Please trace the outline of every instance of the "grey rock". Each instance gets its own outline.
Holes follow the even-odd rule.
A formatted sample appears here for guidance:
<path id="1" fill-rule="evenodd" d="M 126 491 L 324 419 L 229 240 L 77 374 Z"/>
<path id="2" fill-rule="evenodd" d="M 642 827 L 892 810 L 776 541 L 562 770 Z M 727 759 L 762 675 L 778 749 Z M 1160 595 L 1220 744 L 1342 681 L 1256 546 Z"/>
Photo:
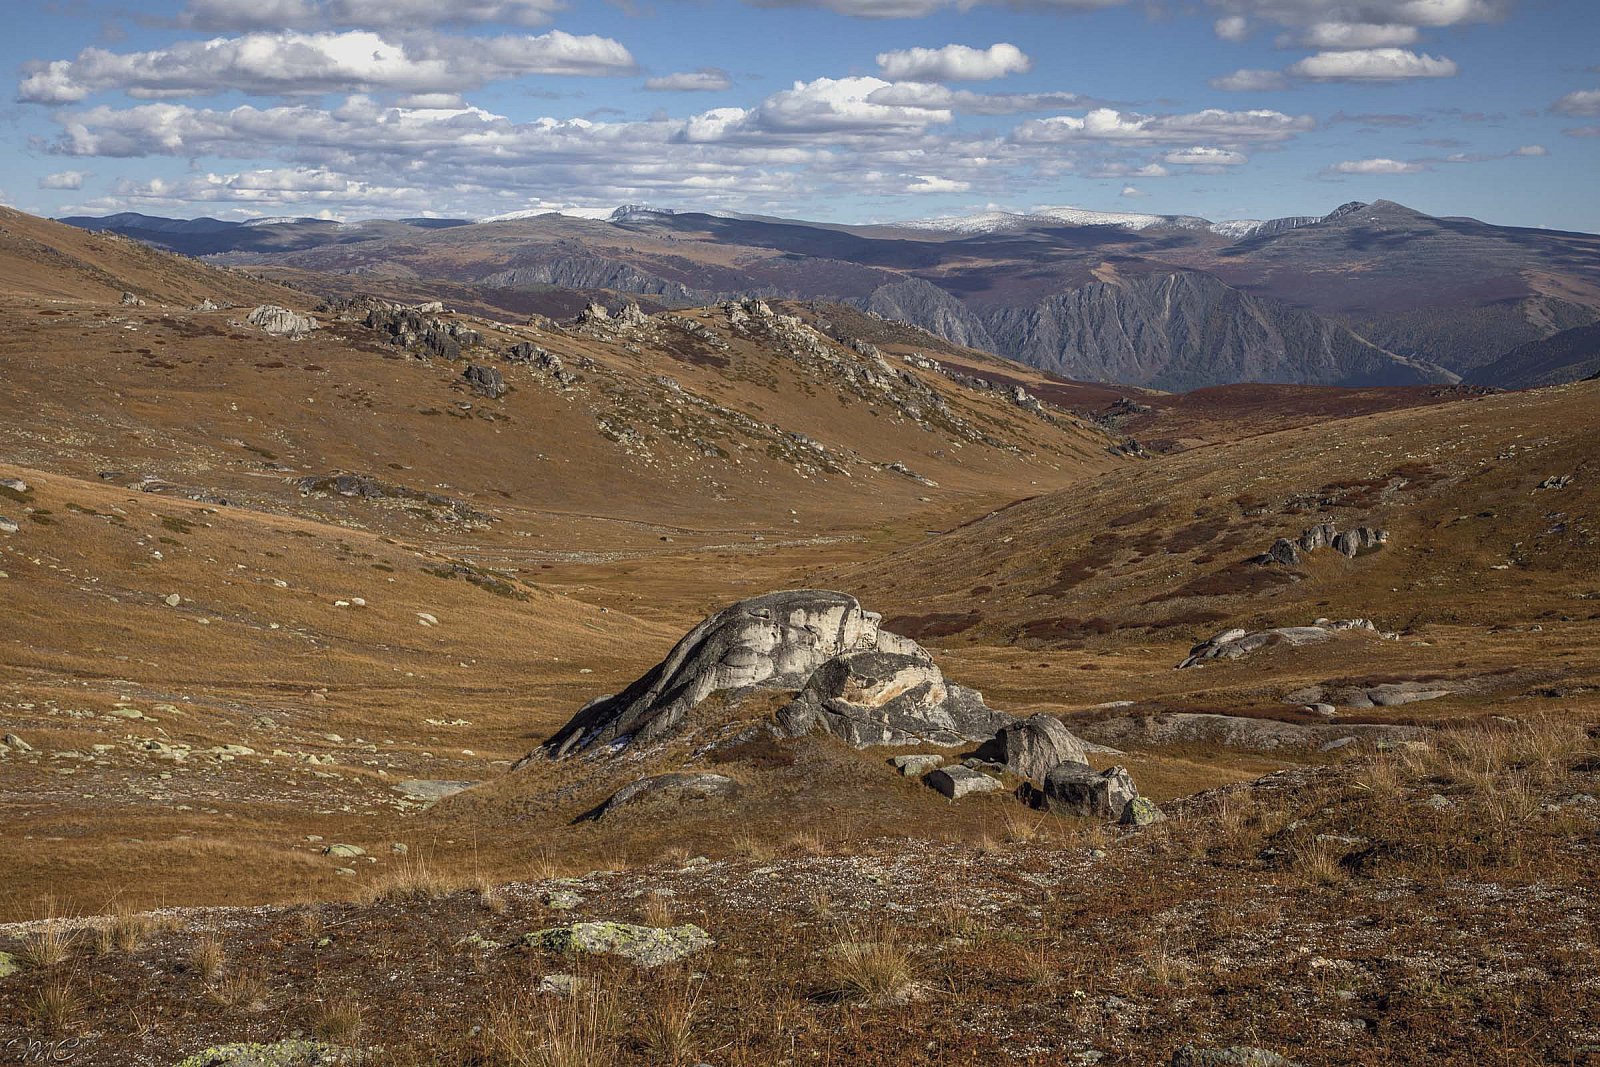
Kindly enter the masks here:
<path id="1" fill-rule="evenodd" d="M 937 769 L 928 774 L 925 780 L 927 784 L 948 798 L 954 800 L 970 795 L 994 792 L 1002 789 L 1002 783 L 992 776 L 962 765 L 956 765 Z"/>
<path id="2" fill-rule="evenodd" d="M 1003 762 L 1010 771 L 1025 778 L 1041 781 L 1051 769 L 1064 763 L 1087 763 L 1087 747 L 1059 719 L 1046 713 L 1038 713 L 1026 719 L 1004 725 L 997 733 L 997 745 L 1004 753 Z"/>
<path id="3" fill-rule="evenodd" d="M 1363 552 L 1376 549 L 1387 543 L 1389 536 L 1387 530 L 1358 527 L 1352 530 L 1342 531 L 1333 538 L 1331 547 L 1348 557 L 1352 558 Z"/>
<path id="4" fill-rule="evenodd" d="M 127 291 L 121 292 L 120 303 L 125 306 L 144 306 L 146 301 L 133 292 Z"/>
<path id="5" fill-rule="evenodd" d="M 943 765 L 944 757 L 937 754 L 907 754 L 894 757 L 889 761 L 904 777 L 919 777 Z"/>
<path id="6" fill-rule="evenodd" d="M 310 316 L 275 305 L 262 305 L 253 309 L 247 316 L 247 322 L 272 335 L 290 337 L 301 337 L 318 328 L 318 323 Z"/>
<path id="7" fill-rule="evenodd" d="M 1330 547 L 1337 533 L 1337 529 L 1333 523 L 1322 523 L 1306 528 L 1297 540 L 1297 545 L 1302 551 L 1311 552 Z"/>
<path id="8" fill-rule="evenodd" d="M 29 753 L 34 751 L 33 747 L 22 739 L 13 733 L 7 733 L 0 739 L 5 745 L 14 750 L 21 753 Z"/>
<path id="9" fill-rule="evenodd" d="M 1170 1067 L 1294 1067 L 1291 1060 L 1268 1050 L 1251 1046 L 1234 1046 L 1207 1048 L 1194 1045 L 1184 1045 L 1173 1053 Z"/>
<path id="10" fill-rule="evenodd" d="M 535 987 L 536 993 L 564 997 L 569 996 L 588 987 L 589 980 L 581 976 L 569 973 L 556 973 L 543 976 Z"/>
<path id="11" fill-rule="evenodd" d="M 1115 821 L 1122 819 L 1127 806 L 1138 794 L 1137 788 L 1125 767 L 1117 766 L 1104 771 L 1095 771 L 1089 764 L 1067 763 L 1052 769 L 1045 777 L 1041 788 L 1026 782 L 1019 791 L 1019 797 L 1030 806 L 1057 814 L 1099 818 Z"/>
<path id="12" fill-rule="evenodd" d="M 854 744 L 914 744 L 935 736 L 942 745 L 991 736 L 1009 717 L 983 706 L 980 693 L 944 683 L 929 655 L 912 641 L 881 629 L 881 616 L 864 610 L 854 596 L 826 590 L 798 590 L 772 593 L 740 601 L 712 615 L 690 630 L 660 663 L 620 693 L 589 702 L 557 734 L 516 766 L 525 766 L 535 756 L 557 759 L 587 750 L 619 751 L 631 744 L 663 737 L 677 729 L 692 709 L 713 693 L 754 689 L 804 691 L 780 713 L 775 729 L 792 737 L 816 729 L 836 730 Z M 814 681 L 820 669 L 841 657 L 849 657 Z"/>
<path id="13" fill-rule="evenodd" d="M 30 487 L 28 483 L 21 478 L 15 477 L 8 477 L 4 478 L 0 478 L 0 487 L 19 494 L 24 494 L 30 491 Z"/>
<path id="14" fill-rule="evenodd" d="M 357 846 L 341 843 L 326 845 L 322 850 L 323 854 L 339 858 L 353 858 L 365 855 L 365 850 Z"/>
<path id="15" fill-rule="evenodd" d="M 6 517 L 0 515 L 0 533 L 12 534 L 18 532 L 20 527 L 17 522 Z"/>
<path id="16" fill-rule="evenodd" d="M 477 394 L 492 399 L 498 399 L 504 396 L 508 390 L 501 372 L 493 367 L 470 363 L 464 370 L 462 377 Z"/>
<path id="17" fill-rule="evenodd" d="M 1237 658 L 1266 647 L 1280 645 L 1299 646 L 1326 641 L 1339 631 L 1353 629 L 1376 629 L 1368 619 L 1354 619 L 1337 621 L 1321 620 L 1316 625 L 1283 627 L 1251 632 L 1236 628 L 1225 630 L 1192 647 L 1188 656 L 1178 664 L 1178 669 L 1187 669 L 1211 660 Z"/>
<path id="18" fill-rule="evenodd" d="M 1318 746 L 1318 751 L 1323 752 L 1335 751 L 1353 745 L 1358 744 L 1360 739 L 1352 735 L 1345 735 L 1325 742 Z"/>
<path id="19" fill-rule="evenodd" d="M 1300 552 L 1295 543 L 1285 538 L 1279 538 L 1260 559 L 1262 563 L 1285 566 L 1295 566 L 1301 562 Z"/>
<path id="20" fill-rule="evenodd" d="M 1537 489 L 1542 490 L 1556 490 L 1563 489 L 1573 481 L 1573 474 L 1558 475 L 1549 476 L 1538 484 Z"/>
<path id="21" fill-rule="evenodd" d="M 176 1067 L 329 1067 L 342 1064 L 354 1064 L 362 1059 L 359 1053 L 316 1041 L 292 1039 L 273 1043 L 233 1043 L 209 1048 L 182 1060 Z"/>
<path id="22" fill-rule="evenodd" d="M 469 781 L 431 780 L 413 780 L 403 780 L 392 787 L 396 791 L 412 799 L 433 801 L 456 794 L 477 784 Z"/>
<path id="23" fill-rule="evenodd" d="M 1079 725 L 1078 730 L 1086 740 L 1120 747 L 1201 744 L 1256 751 L 1271 751 L 1288 748 L 1311 749 L 1348 735 L 1372 742 L 1382 739 L 1414 739 L 1427 734 L 1421 727 L 1393 724 L 1368 724 L 1330 723 L 1304 724 L 1251 716 L 1180 712 L 1122 716 Z"/>
<path id="24" fill-rule="evenodd" d="M 860 651 L 846 652 L 820 665 L 792 703 L 778 712 L 779 729 L 789 736 L 801 736 L 820 728 L 856 747 L 928 743 L 949 746 L 988 739 L 1011 718 L 986 707 L 978 692 L 948 683 L 927 653 L 917 647 L 914 652 Z"/>
<path id="25" fill-rule="evenodd" d="M 624 786 L 604 802 L 599 811 L 600 816 L 608 815 L 625 806 L 644 803 L 671 802 L 678 803 L 735 797 L 739 791 L 738 784 L 728 776 L 712 773 L 667 773 L 639 779 Z"/>

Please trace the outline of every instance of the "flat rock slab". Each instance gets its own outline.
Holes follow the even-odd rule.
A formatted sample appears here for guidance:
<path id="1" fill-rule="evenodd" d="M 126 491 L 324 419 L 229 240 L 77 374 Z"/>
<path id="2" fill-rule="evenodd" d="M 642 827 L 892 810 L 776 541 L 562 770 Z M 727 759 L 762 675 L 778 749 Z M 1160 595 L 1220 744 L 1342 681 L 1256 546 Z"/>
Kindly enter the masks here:
<path id="1" fill-rule="evenodd" d="M 713 946 L 715 942 L 699 926 L 653 927 L 613 922 L 585 922 L 528 933 L 523 940 L 527 945 L 555 952 L 614 955 L 628 959 L 644 967 L 654 967 L 673 962 Z"/>
<path id="2" fill-rule="evenodd" d="M 904 777 L 919 777 L 943 765 L 945 757 L 935 754 L 907 754 L 894 757 L 889 761 Z"/>
<path id="3" fill-rule="evenodd" d="M 641 778 L 623 787 L 610 797 L 600 808 L 599 815 L 608 815 L 625 806 L 653 802 L 673 802 L 702 801 L 736 796 L 739 791 L 738 783 L 726 776 L 713 773 L 676 772 Z"/>
<path id="4" fill-rule="evenodd" d="M 204 1050 L 182 1060 L 176 1067 L 328 1067 L 341 1064 L 353 1064 L 360 1058 L 356 1052 L 320 1042 L 304 1040 L 287 1040 L 273 1043 L 240 1043 L 218 1046 Z"/>
<path id="5" fill-rule="evenodd" d="M 471 787 L 479 783 L 468 781 L 431 780 L 405 780 L 393 786 L 394 790 L 408 797 L 421 800 L 437 800 L 453 795 Z"/>
<path id="6" fill-rule="evenodd" d="M 954 800 L 970 795 L 994 792 L 1003 788 L 1002 783 L 988 774 L 959 765 L 936 769 L 924 778 L 927 784 L 948 798 Z"/>
<path id="7" fill-rule="evenodd" d="M 1187 1044 L 1173 1053 L 1170 1067 L 1293 1067 L 1292 1061 L 1272 1051 L 1252 1046 L 1233 1046 L 1214 1048 L 1202 1048 Z"/>

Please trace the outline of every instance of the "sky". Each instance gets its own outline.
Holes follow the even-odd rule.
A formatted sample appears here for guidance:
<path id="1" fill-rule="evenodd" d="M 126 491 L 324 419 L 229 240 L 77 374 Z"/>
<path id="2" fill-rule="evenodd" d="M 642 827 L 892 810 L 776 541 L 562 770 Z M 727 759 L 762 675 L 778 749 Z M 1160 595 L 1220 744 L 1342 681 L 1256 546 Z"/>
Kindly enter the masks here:
<path id="1" fill-rule="evenodd" d="M 177 217 L 486 217 L 529 209 L 604 211 L 623 203 L 849 222 L 877 222 L 1058 206 L 1238 219 L 1326 213 L 1346 201 L 1388 198 L 1428 212 L 1517 225 L 1600 231 L 1600 5 L 1593 0 L 351 0 L 47 0 L 0 37 L 0 64 L 15 80 L 0 116 L 0 202 L 47 216 L 133 211 Z"/>

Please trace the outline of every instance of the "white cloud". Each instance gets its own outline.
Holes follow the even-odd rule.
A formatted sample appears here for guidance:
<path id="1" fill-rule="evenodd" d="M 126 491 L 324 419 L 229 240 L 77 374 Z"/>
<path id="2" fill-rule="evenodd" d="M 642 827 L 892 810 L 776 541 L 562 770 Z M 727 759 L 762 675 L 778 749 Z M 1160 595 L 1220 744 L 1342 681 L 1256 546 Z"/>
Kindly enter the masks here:
<path id="1" fill-rule="evenodd" d="M 648 79 L 645 84 L 646 89 L 654 91 L 719 91 L 728 89 L 733 82 L 726 71 L 713 67 L 705 67 L 694 71 L 673 73 Z"/>
<path id="2" fill-rule="evenodd" d="M 1025 73 L 1032 69 L 1032 60 L 1014 45 L 1002 42 L 983 50 L 953 43 L 937 49 L 917 48 L 879 53 L 875 59 L 884 77 L 892 80 L 920 82 L 971 81 L 991 80 L 1013 73 Z"/>
<path id="3" fill-rule="evenodd" d="M 1212 109 L 1189 114 L 1146 116 L 1100 107 L 1082 118 L 1059 116 L 1023 122 L 1014 135 L 1021 142 L 1066 142 L 1078 140 L 1166 143 L 1191 141 L 1201 137 L 1224 144 L 1282 141 L 1315 127 L 1315 120 L 1308 116 L 1291 116 L 1272 110 L 1228 111 Z"/>
<path id="4" fill-rule="evenodd" d="M 1521 146 L 1515 151 L 1515 155 L 1525 157 L 1540 157 L 1549 155 L 1548 149 L 1544 146 L 1539 144 L 1530 144 Z"/>
<path id="5" fill-rule="evenodd" d="M 416 92 L 452 91 L 528 74 L 611 75 L 631 73 L 636 65 L 628 49 L 613 39 L 552 31 L 538 36 L 464 37 L 437 36 L 394 42 L 372 32 L 308 33 L 289 31 L 181 42 L 162 50 L 120 54 L 96 48 L 85 49 L 74 59 L 36 65 L 18 85 L 19 100 L 48 104 L 77 102 L 96 92 L 119 89 L 141 99 L 214 94 L 232 89 L 256 95 L 317 94 L 333 91 L 388 89 Z"/>
<path id="6" fill-rule="evenodd" d="M 1247 15 L 1292 27 L 1309 27 L 1319 23 L 1343 22 L 1435 28 L 1498 20 L 1509 12 L 1515 0 L 1210 0 L 1212 6 L 1234 14 Z"/>
<path id="7" fill-rule="evenodd" d="M 1417 78 L 1452 77 L 1458 72 L 1457 64 L 1448 58 L 1416 53 L 1398 48 L 1376 48 L 1347 51 L 1322 52 L 1293 63 L 1288 69 L 1288 74 L 1316 81 L 1388 81 Z"/>
<path id="8" fill-rule="evenodd" d="M 39 179 L 38 184 L 39 189 L 62 190 L 80 190 L 88 173 L 80 170 L 67 170 L 47 175 Z"/>
<path id="9" fill-rule="evenodd" d="M 874 77 L 848 77 L 838 79 L 820 78 L 810 82 L 796 82 L 792 88 L 775 93 L 747 115 L 731 133 L 754 127 L 770 133 L 783 133 L 920 131 L 932 124 L 950 122 L 953 114 L 947 109 L 915 107 L 873 101 L 874 94 L 892 84 Z"/>
<path id="10" fill-rule="evenodd" d="M 1299 35 L 1298 43 L 1309 48 L 1334 50 L 1379 48 L 1415 44 L 1420 36 L 1417 26 L 1395 23 L 1337 22 L 1316 22 Z"/>
<path id="11" fill-rule="evenodd" d="M 1247 162 L 1249 157 L 1243 153 L 1237 151 L 1206 146 L 1196 146 L 1191 148 L 1169 151 L 1162 158 L 1164 163 L 1189 167 L 1203 167 L 1207 168 L 1239 166 Z"/>
<path id="12" fill-rule="evenodd" d="M 1248 18 L 1238 15 L 1218 17 L 1213 24 L 1213 31 L 1219 39 L 1235 42 L 1242 42 L 1248 38 L 1250 30 Z"/>
<path id="13" fill-rule="evenodd" d="M 1123 187 L 1119 195 L 1123 198 L 1134 199 L 1143 198 L 1147 198 L 1150 194 L 1141 190 L 1132 184 L 1128 184 Z"/>
<path id="14" fill-rule="evenodd" d="M 180 24 L 205 31 L 231 31 L 325 27 L 398 28 L 405 29 L 449 23 L 504 23 L 527 26 L 543 25 L 567 5 L 557 0 L 191 0 L 179 17 Z"/>
<path id="15" fill-rule="evenodd" d="M 1272 91 L 1284 89 L 1288 84 L 1288 80 L 1283 73 L 1274 70 L 1256 69 L 1240 69 L 1229 74 L 1210 79 L 1209 83 L 1212 88 L 1223 91 Z"/>
<path id="16" fill-rule="evenodd" d="M 1408 162 L 1385 158 L 1371 158 L 1362 160 L 1340 162 L 1327 168 L 1327 173 L 1345 175 L 1376 176 L 1388 176 L 1418 173 L 1428 169 L 1425 164 L 1418 162 Z"/>
<path id="17" fill-rule="evenodd" d="M 1600 116 L 1600 88 L 1590 90 L 1581 90 L 1568 93 L 1553 104 L 1551 110 L 1557 113 L 1575 117 L 1585 117 Z"/>
<path id="18" fill-rule="evenodd" d="M 914 181 L 905 186 L 905 192 L 912 193 L 951 193 L 968 191 L 971 187 L 971 183 L 966 181 L 954 180 L 936 176 L 926 175 L 916 175 Z"/>
<path id="19" fill-rule="evenodd" d="M 1002 115 L 1090 107 L 1099 104 L 1096 100 L 1073 93 L 986 94 L 964 89 L 955 90 L 939 84 L 920 82 L 902 82 L 888 85 L 871 93 L 868 99 L 875 103 L 985 115 Z"/>
<path id="20" fill-rule="evenodd" d="M 769 8 L 816 8 L 854 17 L 877 19 L 920 18 L 950 10 L 965 11 L 985 4 L 1019 10 L 1066 14 L 1098 11 L 1125 5 L 1132 0 L 744 0 L 753 6 Z"/>

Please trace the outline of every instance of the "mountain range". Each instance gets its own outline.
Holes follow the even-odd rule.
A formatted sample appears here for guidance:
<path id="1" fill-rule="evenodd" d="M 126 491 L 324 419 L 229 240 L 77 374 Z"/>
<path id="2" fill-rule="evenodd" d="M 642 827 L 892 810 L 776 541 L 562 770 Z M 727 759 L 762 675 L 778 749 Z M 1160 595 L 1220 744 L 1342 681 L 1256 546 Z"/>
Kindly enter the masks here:
<path id="1" fill-rule="evenodd" d="M 1091 212 L 1064 208 L 859 226 L 625 206 L 604 220 L 548 213 L 483 221 L 414 218 L 343 223 L 317 219 L 179 220 L 134 214 L 62 219 L 78 227 L 112 232 L 319 291 L 393 289 L 397 297 L 420 283 L 463 306 L 510 320 L 533 312 L 570 313 L 590 298 L 617 305 L 634 298 L 648 309 L 683 308 L 744 296 L 840 302 L 1071 378 L 1177 391 L 1246 381 L 1344 386 L 1473 383 L 1509 387 L 1574 377 L 1536 347 L 1556 335 L 1600 321 L 1600 236 L 1499 226 L 1465 218 L 1437 217 L 1382 200 L 1346 204 L 1323 216 L 1217 223 L 1191 216 Z"/>

